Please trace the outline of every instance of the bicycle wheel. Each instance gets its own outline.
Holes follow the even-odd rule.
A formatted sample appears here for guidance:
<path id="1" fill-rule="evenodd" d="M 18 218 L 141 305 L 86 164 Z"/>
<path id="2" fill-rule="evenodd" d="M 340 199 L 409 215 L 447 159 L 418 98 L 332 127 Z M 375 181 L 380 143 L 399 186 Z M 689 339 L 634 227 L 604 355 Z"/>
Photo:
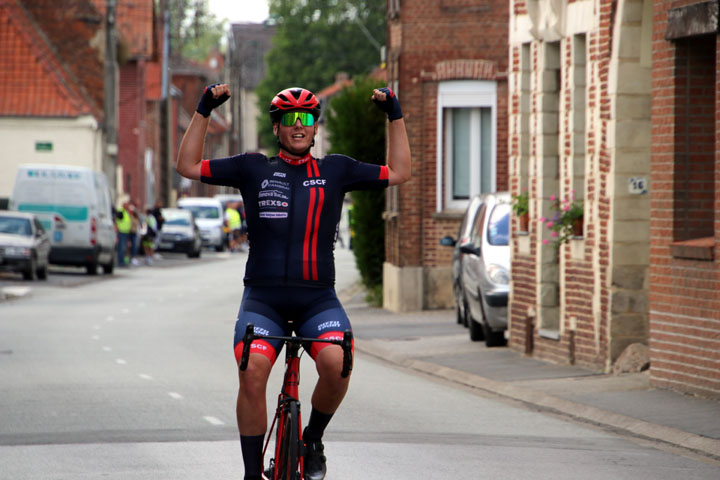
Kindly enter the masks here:
<path id="1" fill-rule="evenodd" d="M 291 400 L 284 409 L 282 421 L 278 427 L 278 446 L 276 450 L 277 456 L 275 463 L 275 468 L 277 471 L 276 479 L 281 480 L 295 480 L 299 478 L 298 471 L 299 463 L 300 441 L 299 408 L 298 403 Z"/>

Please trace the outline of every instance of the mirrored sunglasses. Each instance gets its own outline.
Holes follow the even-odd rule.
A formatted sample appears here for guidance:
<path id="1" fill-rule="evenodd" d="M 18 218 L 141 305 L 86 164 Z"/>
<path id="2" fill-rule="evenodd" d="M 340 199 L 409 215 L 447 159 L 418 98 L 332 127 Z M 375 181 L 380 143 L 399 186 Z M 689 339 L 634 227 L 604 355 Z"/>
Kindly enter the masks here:
<path id="1" fill-rule="evenodd" d="M 291 126 L 295 125 L 298 119 L 300 119 L 302 126 L 312 126 L 316 123 L 314 117 L 312 113 L 299 111 L 300 112 L 292 112 L 284 113 L 281 118 L 281 125 L 286 126 Z"/>

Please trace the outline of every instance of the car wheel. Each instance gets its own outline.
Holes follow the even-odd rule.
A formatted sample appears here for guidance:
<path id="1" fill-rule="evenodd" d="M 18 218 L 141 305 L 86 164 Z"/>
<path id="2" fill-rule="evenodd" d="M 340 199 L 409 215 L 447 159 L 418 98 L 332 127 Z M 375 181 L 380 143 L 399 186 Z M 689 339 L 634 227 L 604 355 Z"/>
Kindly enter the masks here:
<path id="1" fill-rule="evenodd" d="M 22 273 L 24 280 L 34 281 L 36 277 L 37 267 L 37 262 L 35 258 L 31 256 L 28 266 Z"/>
<path id="2" fill-rule="evenodd" d="M 464 320 L 463 319 L 463 313 L 460 307 L 460 306 L 459 302 L 456 301 L 456 323 L 458 324 L 462 324 Z"/>
<path id="3" fill-rule="evenodd" d="M 98 264 L 94 262 L 90 262 L 92 263 L 86 264 L 86 273 L 89 275 L 96 275 L 97 273 L 97 268 Z"/>
<path id="4" fill-rule="evenodd" d="M 482 325 L 471 318 L 469 318 L 469 329 L 470 339 L 473 341 L 481 341 L 485 338 L 483 329 Z"/>
<path id="5" fill-rule="evenodd" d="M 467 303 L 467 302 L 463 297 L 463 308 L 462 319 L 462 323 L 464 327 L 468 328 L 471 322 L 472 322 L 471 317 Z"/>
<path id="6" fill-rule="evenodd" d="M 504 331 L 494 331 L 488 326 L 483 310 L 483 319 L 481 328 L 482 328 L 486 345 L 487 347 L 491 347 L 504 346 L 506 342 L 504 335 Z M 481 309 L 485 309 L 484 308 L 481 302 Z"/>
<path id="7" fill-rule="evenodd" d="M 47 280 L 48 274 L 48 268 L 49 268 L 47 263 L 46 262 L 43 266 L 37 269 L 37 275 L 38 279 L 43 280 Z"/>
<path id="8" fill-rule="evenodd" d="M 225 249 L 224 245 L 222 244 L 215 247 L 216 252 L 223 252 Z"/>
<path id="9" fill-rule="evenodd" d="M 491 347 L 504 346 L 506 342 L 504 335 L 504 331 L 493 331 L 483 322 L 483 327 L 485 338 L 485 342 L 487 347 Z"/>
<path id="10" fill-rule="evenodd" d="M 104 275 L 105 274 L 112 274 L 114 270 L 114 260 L 111 260 L 110 263 L 102 265 Z"/>

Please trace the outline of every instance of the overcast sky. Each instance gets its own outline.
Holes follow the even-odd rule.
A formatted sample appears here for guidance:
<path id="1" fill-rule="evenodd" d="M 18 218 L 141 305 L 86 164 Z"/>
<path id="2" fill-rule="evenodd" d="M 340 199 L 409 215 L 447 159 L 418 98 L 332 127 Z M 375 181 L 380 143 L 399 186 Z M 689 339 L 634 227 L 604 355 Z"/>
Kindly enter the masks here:
<path id="1" fill-rule="evenodd" d="M 208 0 L 210 10 L 219 19 L 227 18 L 232 23 L 240 23 L 244 22 L 257 23 L 262 22 L 268 18 L 268 0 Z"/>

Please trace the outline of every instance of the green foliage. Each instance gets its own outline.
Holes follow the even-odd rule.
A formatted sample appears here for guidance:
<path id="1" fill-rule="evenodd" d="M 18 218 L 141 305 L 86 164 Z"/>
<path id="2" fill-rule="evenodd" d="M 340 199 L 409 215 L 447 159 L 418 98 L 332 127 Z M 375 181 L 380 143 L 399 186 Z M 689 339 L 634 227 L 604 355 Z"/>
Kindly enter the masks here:
<path id="1" fill-rule="evenodd" d="M 225 37 L 225 20 L 218 19 L 209 10 L 207 0 L 178 0 L 169 3 L 168 7 L 170 11 L 171 50 L 175 55 L 179 54 L 184 58 L 191 59 L 202 63 L 213 50 L 219 47 Z"/>
<path id="2" fill-rule="evenodd" d="M 529 193 L 527 189 L 523 189 L 521 193 L 517 195 L 513 196 L 512 209 L 518 217 L 519 216 L 529 213 Z"/>
<path id="3" fill-rule="evenodd" d="M 381 82 L 364 78 L 355 80 L 355 84 L 347 88 L 331 100 L 326 122 L 332 151 L 350 156 L 359 161 L 381 165 L 385 165 L 385 116 L 371 101 L 372 90 L 383 86 Z M 382 284 L 382 269 L 385 256 L 384 243 L 384 223 L 382 216 L 385 206 L 385 190 L 378 191 L 352 191 L 353 206 L 351 227 L 355 234 L 353 238 L 353 250 L 358 268 L 364 285 L 370 289 Z"/>
<path id="4" fill-rule="evenodd" d="M 352 76 L 368 73 L 380 63 L 380 54 L 374 43 L 385 45 L 386 30 L 385 15 L 387 0 L 269 0 L 270 19 L 276 26 L 276 34 L 273 40 L 273 46 L 266 56 L 267 74 L 256 90 L 260 114 L 258 118 L 261 143 L 267 147 L 275 147 L 275 139 L 269 126 L 268 107 L 274 95 L 285 88 L 302 87 L 316 92 L 333 83 L 336 73 L 345 72 Z M 370 41 L 366 35 L 372 36 Z"/>

